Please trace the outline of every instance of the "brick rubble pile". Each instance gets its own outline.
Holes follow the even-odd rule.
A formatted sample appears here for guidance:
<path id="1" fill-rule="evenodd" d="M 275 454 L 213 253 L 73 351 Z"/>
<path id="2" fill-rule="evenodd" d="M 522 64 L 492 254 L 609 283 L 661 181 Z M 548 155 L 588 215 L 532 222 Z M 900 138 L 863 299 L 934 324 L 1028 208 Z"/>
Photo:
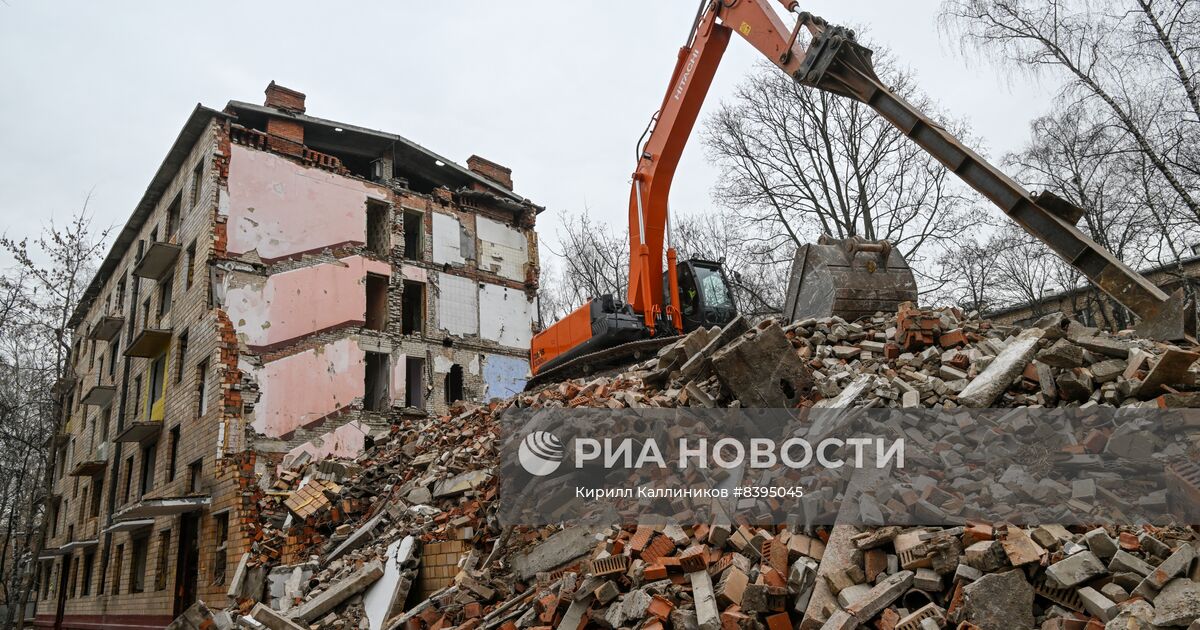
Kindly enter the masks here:
<path id="1" fill-rule="evenodd" d="M 366 629 L 669 628 L 959 630 L 1145 628 L 1200 628 L 1200 547 L 1195 528 L 1138 526 L 1081 527 L 1046 524 L 1025 528 L 964 518 L 960 527 L 883 526 L 870 528 L 761 526 L 742 520 L 665 525 L 566 524 L 560 527 L 504 529 L 496 520 L 498 429 L 494 414 L 508 407 L 815 407 L 819 408 L 1200 407 L 1193 366 L 1200 356 L 1182 347 L 1098 331 L 1055 314 L 1026 329 L 997 325 L 951 309 L 929 310 L 906 305 L 897 313 L 851 323 L 835 318 L 788 323 L 735 321 L 722 330 L 698 331 L 621 373 L 567 381 L 482 406 L 457 407 L 451 416 L 402 421 L 372 439 L 357 460 L 287 461 L 264 484 L 254 542 L 232 576 L 228 602 L 199 603 L 175 621 L 174 628 Z M 1199 444 L 1174 444 L 1172 501 L 1200 503 Z M 1092 426 L 1071 449 L 1074 453 L 1104 450 L 1117 427 Z M 910 490 L 912 500 L 946 499 L 956 489 L 935 484 Z"/>

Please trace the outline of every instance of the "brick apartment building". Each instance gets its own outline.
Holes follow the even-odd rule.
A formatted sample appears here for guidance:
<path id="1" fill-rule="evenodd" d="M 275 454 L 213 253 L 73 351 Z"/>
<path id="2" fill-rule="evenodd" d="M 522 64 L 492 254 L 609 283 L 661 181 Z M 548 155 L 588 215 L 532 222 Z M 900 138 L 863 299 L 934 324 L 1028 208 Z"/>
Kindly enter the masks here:
<path id="1" fill-rule="evenodd" d="M 527 373 L 539 271 L 534 223 L 540 208 L 514 193 L 510 170 L 473 155 L 464 168 L 400 136 L 305 115 L 305 95 L 271 83 L 264 106 L 231 101 L 222 112 L 200 106 L 193 111 L 89 287 L 74 317 L 73 380 L 65 431 L 52 440 L 57 453 L 54 490 L 46 500 L 49 527 L 37 574 L 38 627 L 160 629 L 198 598 L 222 605 L 235 566 L 247 547 L 259 474 L 291 457 L 353 456 L 393 419 L 408 414 L 442 413 L 456 400 L 483 400 L 521 390 Z"/>
<path id="2" fill-rule="evenodd" d="M 988 312 L 986 316 L 1000 323 L 1026 325 L 1049 313 L 1062 312 L 1088 325 L 1110 330 L 1119 330 L 1133 325 L 1133 316 L 1089 284 L 1080 287 L 1045 295 L 1038 302 L 1020 304 Z M 1142 275 L 1168 295 L 1182 288 L 1189 294 L 1195 294 L 1200 286 L 1200 247 L 1192 247 L 1193 255 L 1171 263 L 1138 270 Z"/>

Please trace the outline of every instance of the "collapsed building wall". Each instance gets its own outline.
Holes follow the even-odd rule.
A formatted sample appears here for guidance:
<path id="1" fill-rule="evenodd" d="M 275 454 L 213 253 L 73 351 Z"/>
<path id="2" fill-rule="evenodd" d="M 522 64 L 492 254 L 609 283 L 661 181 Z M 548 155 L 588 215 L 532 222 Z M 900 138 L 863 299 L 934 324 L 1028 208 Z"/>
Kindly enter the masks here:
<path id="1" fill-rule="evenodd" d="M 250 541 L 263 474 L 286 462 L 358 455 L 393 421 L 444 413 L 453 402 L 507 395 L 524 385 L 538 271 L 534 224 L 540 208 L 512 192 L 511 171 L 476 156 L 460 167 L 399 136 L 304 116 L 304 95 L 271 83 L 264 106 L 231 101 L 222 113 L 198 106 L 106 259 L 72 320 L 74 380 L 65 431 L 52 441 L 61 462 L 49 500 L 51 525 L 37 573 L 38 626 L 161 628 L 195 600 L 220 601 Z M 459 257 L 444 261 L 434 247 L 451 236 Z M 495 317 L 516 317 L 497 327 Z"/>

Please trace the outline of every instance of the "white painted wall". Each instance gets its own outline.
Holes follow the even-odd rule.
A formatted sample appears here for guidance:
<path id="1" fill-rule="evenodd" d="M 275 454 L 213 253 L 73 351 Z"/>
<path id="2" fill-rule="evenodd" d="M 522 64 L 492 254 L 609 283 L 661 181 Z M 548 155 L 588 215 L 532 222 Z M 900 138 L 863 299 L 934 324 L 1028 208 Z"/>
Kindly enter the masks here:
<path id="1" fill-rule="evenodd" d="M 525 347 L 529 345 L 532 337 L 532 326 L 535 313 L 534 304 L 522 291 L 488 283 L 482 283 L 479 295 L 480 313 L 480 336 L 511 347 Z"/>
<path id="2" fill-rule="evenodd" d="M 443 264 L 448 263 L 462 266 L 466 261 L 461 250 L 461 224 L 455 217 L 434 211 L 432 218 L 432 255 L 434 263 Z"/>

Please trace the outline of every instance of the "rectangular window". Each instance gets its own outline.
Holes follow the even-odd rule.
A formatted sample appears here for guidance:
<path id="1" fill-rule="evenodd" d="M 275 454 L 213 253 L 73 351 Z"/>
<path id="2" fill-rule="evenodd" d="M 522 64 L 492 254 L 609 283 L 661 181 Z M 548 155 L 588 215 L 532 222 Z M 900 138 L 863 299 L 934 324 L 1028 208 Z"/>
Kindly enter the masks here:
<path id="1" fill-rule="evenodd" d="M 155 577 L 155 590 L 165 590 L 167 583 L 168 555 L 169 554 L 171 534 L 170 530 L 164 530 L 159 533 L 159 541 Z"/>
<path id="2" fill-rule="evenodd" d="M 110 423 L 111 423 L 112 411 L 112 406 L 110 405 L 101 410 L 99 417 L 98 426 L 99 438 L 100 442 L 104 442 L 108 440 Z"/>
<path id="3" fill-rule="evenodd" d="M 365 352 L 366 371 L 363 408 L 367 411 L 386 411 L 389 405 L 388 382 L 388 355 L 384 353 Z"/>
<path id="4" fill-rule="evenodd" d="M 217 585 L 224 584 L 227 561 L 227 551 L 229 535 L 229 512 L 224 512 L 214 516 L 215 534 L 215 545 L 213 568 L 213 584 Z"/>
<path id="5" fill-rule="evenodd" d="M 84 554 L 83 563 L 83 570 L 82 574 L 81 595 L 85 597 L 91 595 L 91 584 L 93 577 L 95 558 L 94 552 L 88 552 Z"/>
<path id="6" fill-rule="evenodd" d="M 47 561 L 42 564 L 42 575 L 41 573 L 42 585 L 40 590 L 43 599 L 48 599 L 51 592 L 51 578 L 53 570 L 53 561 Z"/>
<path id="7" fill-rule="evenodd" d="M 123 504 L 127 504 L 131 498 L 131 494 L 133 474 L 133 457 L 131 456 L 126 459 L 125 466 L 125 475 L 123 493 Z"/>
<path id="8" fill-rule="evenodd" d="M 169 455 L 167 475 L 168 475 L 168 482 L 174 481 L 176 477 L 176 472 L 178 453 L 180 438 L 180 426 L 177 425 L 169 431 Z"/>
<path id="9" fill-rule="evenodd" d="M 126 287 L 126 280 L 123 276 L 117 283 L 115 295 L 115 304 L 118 311 L 123 311 L 123 307 Z"/>
<path id="10" fill-rule="evenodd" d="M 158 315 L 160 318 L 170 312 L 173 302 L 173 275 L 168 275 L 164 280 L 160 282 L 159 289 L 160 293 Z"/>
<path id="11" fill-rule="evenodd" d="M 189 465 L 189 479 L 188 492 L 195 494 L 199 494 L 202 490 L 202 460 L 198 459 Z"/>
<path id="12" fill-rule="evenodd" d="M 185 266 L 185 290 L 190 290 L 194 282 L 194 270 L 196 255 L 196 243 L 194 240 L 188 247 L 186 251 Z"/>
<path id="13" fill-rule="evenodd" d="M 67 599 L 73 599 L 76 595 L 76 587 L 78 568 L 78 558 L 73 556 L 69 560 L 68 584 Z"/>
<path id="14" fill-rule="evenodd" d="M 406 357 L 406 371 L 405 375 L 406 383 L 406 406 L 421 410 L 425 409 L 424 400 L 424 366 L 425 362 L 423 358 L 415 357 Z"/>
<path id="15" fill-rule="evenodd" d="M 207 412 L 207 391 L 208 369 L 209 363 L 208 359 L 204 359 L 197 365 L 197 386 L 198 394 L 197 417 L 203 417 Z"/>
<path id="16" fill-rule="evenodd" d="M 113 556 L 113 578 L 112 582 L 113 586 L 112 591 L 113 595 L 120 594 L 123 569 L 125 558 L 125 548 L 124 544 L 117 544 Z"/>
<path id="17" fill-rule="evenodd" d="M 175 372 L 175 382 L 180 384 L 183 380 L 187 357 L 189 338 L 188 331 L 184 330 L 179 336 L 178 343 L 178 353 Z"/>
<path id="18" fill-rule="evenodd" d="M 132 540 L 132 553 L 129 592 L 134 593 L 140 593 L 144 591 L 149 537 L 142 537 Z"/>
<path id="19" fill-rule="evenodd" d="M 389 279 L 385 276 L 368 273 L 366 279 L 366 303 L 365 326 L 368 330 L 385 331 L 388 319 L 388 293 Z"/>
<path id="20" fill-rule="evenodd" d="M 155 408 L 162 400 L 165 394 L 166 366 L 166 352 L 153 359 L 150 366 L 149 375 L 149 386 L 147 412 L 146 420 L 154 420 Z"/>
<path id="21" fill-rule="evenodd" d="M 120 343 L 120 333 L 118 333 L 111 344 L 111 353 L 109 357 L 108 370 L 108 374 L 110 381 L 115 378 L 115 373 L 119 355 Z"/>
<path id="22" fill-rule="evenodd" d="M 423 334 L 425 313 L 425 284 L 406 280 L 402 285 L 402 334 L 408 335 Z"/>
<path id="23" fill-rule="evenodd" d="M 383 204 L 367 202 L 367 248 L 377 256 L 386 258 L 390 252 L 390 234 L 388 216 L 388 206 Z"/>
<path id="24" fill-rule="evenodd" d="M 404 257 L 410 260 L 423 260 L 424 240 L 423 236 L 424 228 L 423 213 L 414 211 L 405 210 L 403 213 Z"/>
<path id="25" fill-rule="evenodd" d="M 193 210 L 199 205 L 203 187 L 205 159 L 202 158 L 195 166 L 192 173 L 190 199 L 190 206 Z"/>
<path id="26" fill-rule="evenodd" d="M 104 478 L 101 474 L 93 478 L 91 490 L 91 496 L 90 517 L 97 517 L 100 515 L 103 493 Z"/>
<path id="27" fill-rule="evenodd" d="M 151 298 L 147 297 L 143 303 L 142 308 L 142 318 L 143 328 L 150 328 L 154 322 L 151 319 Z"/>
<path id="28" fill-rule="evenodd" d="M 133 419 L 136 420 L 140 418 L 140 414 L 142 402 L 142 375 L 135 376 L 134 385 L 134 400 L 132 410 L 133 408 Z"/>
<path id="29" fill-rule="evenodd" d="M 153 490 L 156 465 L 156 453 L 158 444 L 155 442 L 141 448 L 141 457 L 140 494 L 142 496 Z"/>
<path id="30" fill-rule="evenodd" d="M 172 240 L 171 238 L 178 232 L 180 225 L 181 207 L 182 203 L 181 196 L 177 195 L 168 208 L 167 227 L 167 236 L 168 240 Z"/>

